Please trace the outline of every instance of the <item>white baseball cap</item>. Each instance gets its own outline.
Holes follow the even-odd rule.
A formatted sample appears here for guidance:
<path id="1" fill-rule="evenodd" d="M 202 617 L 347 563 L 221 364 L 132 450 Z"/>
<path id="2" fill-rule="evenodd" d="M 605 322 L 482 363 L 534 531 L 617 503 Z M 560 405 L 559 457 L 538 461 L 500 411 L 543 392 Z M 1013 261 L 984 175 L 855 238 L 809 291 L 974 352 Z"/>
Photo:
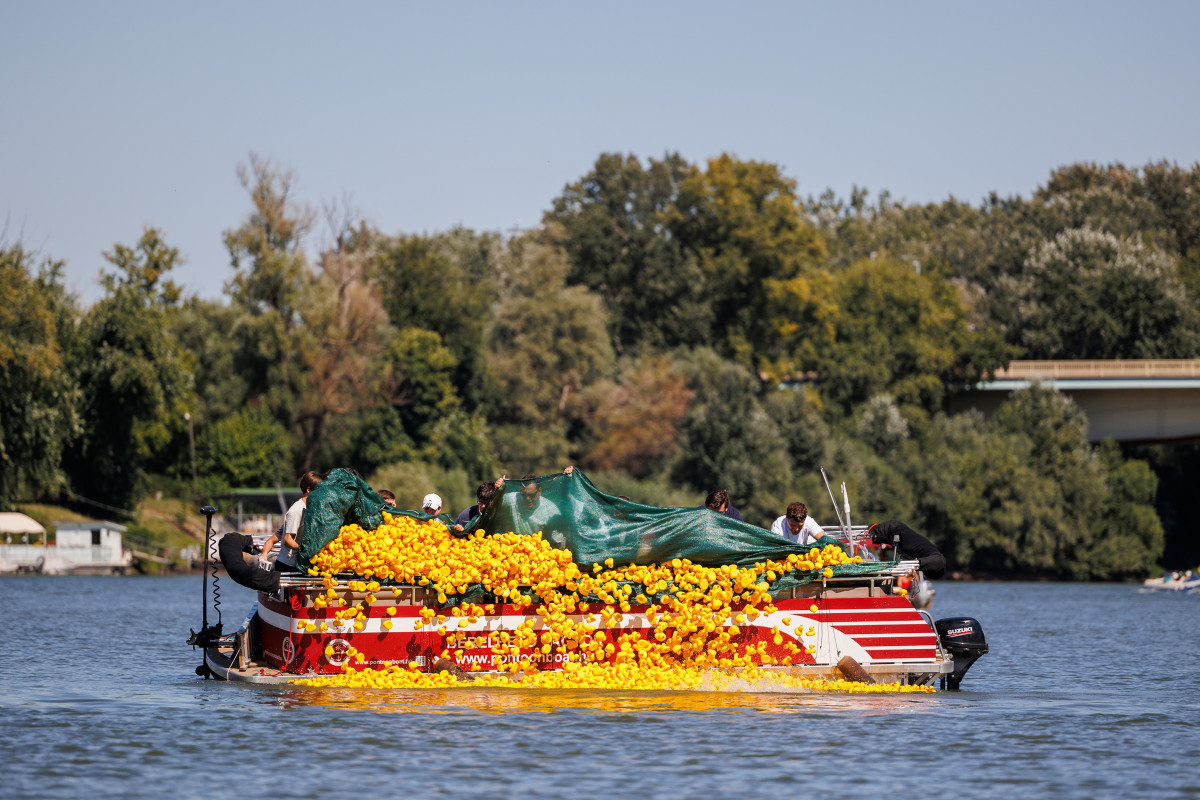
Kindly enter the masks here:
<path id="1" fill-rule="evenodd" d="M 422 503 L 422 508 L 429 508 L 440 509 L 442 506 L 442 500 L 438 494 L 430 493 L 425 496 Z"/>

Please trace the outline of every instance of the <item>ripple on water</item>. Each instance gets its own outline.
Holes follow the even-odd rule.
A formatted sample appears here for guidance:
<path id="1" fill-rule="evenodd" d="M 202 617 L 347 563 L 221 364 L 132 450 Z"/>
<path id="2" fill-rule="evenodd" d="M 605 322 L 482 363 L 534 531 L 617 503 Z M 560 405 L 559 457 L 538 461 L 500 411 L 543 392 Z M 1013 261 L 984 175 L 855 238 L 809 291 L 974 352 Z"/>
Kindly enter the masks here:
<path id="1" fill-rule="evenodd" d="M 6 726 L 0 749 L 5 797 L 135 798 L 201 794 L 218 785 L 236 795 L 306 797 L 361 792 L 435 797 L 664 798 L 820 793 L 836 796 L 890 795 L 930 786 L 955 785 L 964 796 L 1009 798 L 1016 792 L 1072 798 L 1200 793 L 1194 765 L 1200 762 L 1200 676 L 1193 666 L 1200 658 L 1200 600 L 1140 595 L 1130 586 L 939 584 L 936 614 L 974 616 L 982 622 L 991 650 L 972 670 L 961 693 L 901 697 L 768 694 L 487 690 L 382 691 L 222 685 L 193 677 L 198 655 L 183 644 L 188 628 L 198 627 L 196 579 L 0 578 L 5 614 L 24 623 L 5 632 L 0 710 Z M 235 586 L 226 592 L 226 625 L 236 624 L 253 597 Z M 42 653 L 36 663 L 13 653 Z"/>

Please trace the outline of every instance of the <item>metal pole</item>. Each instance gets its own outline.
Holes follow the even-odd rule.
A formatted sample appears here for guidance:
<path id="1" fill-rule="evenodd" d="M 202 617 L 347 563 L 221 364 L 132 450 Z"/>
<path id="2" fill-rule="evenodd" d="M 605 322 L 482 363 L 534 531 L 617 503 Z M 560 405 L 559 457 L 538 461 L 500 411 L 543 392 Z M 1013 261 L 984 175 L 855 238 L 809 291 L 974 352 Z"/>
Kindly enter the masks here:
<path id="1" fill-rule="evenodd" d="M 820 471 L 825 483 L 833 508 L 845 535 L 849 537 L 850 533 L 842 516 L 833 493 L 827 476 L 823 467 L 819 467 Z"/>
<path id="2" fill-rule="evenodd" d="M 211 523 L 213 515 L 217 512 L 216 507 L 206 506 L 199 509 L 206 517 L 206 528 L 205 545 L 202 562 L 203 596 L 202 633 L 208 629 L 207 619 L 207 605 L 208 563 L 211 543 L 212 527 Z"/>
<path id="3" fill-rule="evenodd" d="M 845 515 L 845 520 L 847 535 L 847 539 L 850 546 L 850 554 L 852 558 L 857 555 L 857 546 L 851 529 L 852 525 L 849 500 L 845 482 L 841 482 L 841 489 L 843 496 Z"/>

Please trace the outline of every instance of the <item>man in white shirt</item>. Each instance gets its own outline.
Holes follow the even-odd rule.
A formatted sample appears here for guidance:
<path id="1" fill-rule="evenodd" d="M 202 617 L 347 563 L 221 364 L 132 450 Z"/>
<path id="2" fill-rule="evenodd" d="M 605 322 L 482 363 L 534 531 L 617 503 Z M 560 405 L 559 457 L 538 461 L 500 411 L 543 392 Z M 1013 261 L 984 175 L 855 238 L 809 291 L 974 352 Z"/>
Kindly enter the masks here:
<path id="1" fill-rule="evenodd" d="M 291 506 L 286 513 L 283 524 L 277 530 L 264 544 L 259 560 L 265 562 L 277 541 L 280 545 L 279 553 L 275 561 L 275 571 L 292 572 L 296 571 L 296 559 L 306 506 L 307 496 L 320 482 L 324 476 L 310 470 L 300 477 L 300 488 L 303 496 Z"/>
<path id="2" fill-rule="evenodd" d="M 824 535 L 824 531 L 814 519 L 808 516 L 807 506 L 801 502 L 794 502 L 788 505 L 785 515 L 781 516 L 774 521 L 771 528 L 773 532 L 801 545 L 811 545 L 819 538 Z"/>

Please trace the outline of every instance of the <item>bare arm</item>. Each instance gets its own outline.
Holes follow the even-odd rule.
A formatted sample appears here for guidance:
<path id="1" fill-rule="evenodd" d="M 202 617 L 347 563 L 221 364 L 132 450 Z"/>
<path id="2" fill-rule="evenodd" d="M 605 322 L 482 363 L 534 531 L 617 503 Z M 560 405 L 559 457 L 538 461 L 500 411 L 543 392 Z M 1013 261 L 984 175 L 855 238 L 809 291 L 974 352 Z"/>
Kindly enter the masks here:
<path id="1" fill-rule="evenodd" d="M 267 560 L 271 550 L 278 540 L 278 533 L 273 533 L 263 544 L 261 552 L 258 556 L 259 560 Z"/>

